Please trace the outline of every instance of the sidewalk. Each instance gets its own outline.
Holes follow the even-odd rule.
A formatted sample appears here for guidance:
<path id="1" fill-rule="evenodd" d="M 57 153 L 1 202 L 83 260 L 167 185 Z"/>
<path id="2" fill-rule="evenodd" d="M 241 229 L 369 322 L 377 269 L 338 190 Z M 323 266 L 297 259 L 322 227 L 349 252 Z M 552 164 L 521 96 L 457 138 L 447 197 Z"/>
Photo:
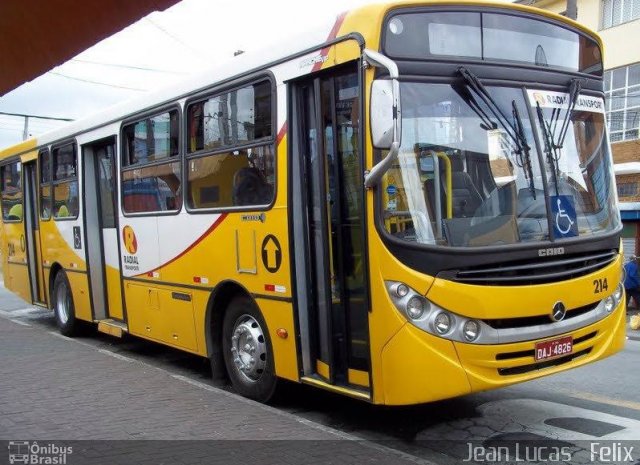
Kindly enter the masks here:
<path id="1" fill-rule="evenodd" d="M 412 463 L 414 458 L 369 442 L 355 440 L 353 436 L 240 397 L 207 384 L 192 380 L 123 356 L 99 349 L 80 340 L 73 340 L 43 328 L 9 320 L 10 311 L 4 311 L 0 320 L 0 448 L 0 463 L 8 463 L 8 451 L 18 448 L 16 441 L 37 441 L 39 446 L 72 447 L 73 453 L 66 457 L 66 464 L 107 463 L 226 463 L 283 463 L 287 464 L 342 463 Z M 0 307 L 6 310 L 10 295 L 0 287 Z"/>

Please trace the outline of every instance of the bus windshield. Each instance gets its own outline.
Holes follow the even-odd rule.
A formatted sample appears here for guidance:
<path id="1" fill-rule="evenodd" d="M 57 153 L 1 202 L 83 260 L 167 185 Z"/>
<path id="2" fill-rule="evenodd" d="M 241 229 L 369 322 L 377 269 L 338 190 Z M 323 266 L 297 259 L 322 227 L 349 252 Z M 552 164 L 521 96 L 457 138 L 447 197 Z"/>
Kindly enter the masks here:
<path id="1" fill-rule="evenodd" d="M 492 86 L 486 88 L 488 101 L 463 83 L 445 84 L 402 82 L 401 86 L 402 112 L 402 142 L 397 161 L 383 178 L 383 216 L 386 230 L 396 238 L 427 245 L 472 247 L 568 239 L 613 231 L 619 227 L 620 219 L 615 204 L 612 166 L 604 126 L 604 115 L 596 106 L 598 99 L 580 97 L 581 106 L 576 106 L 569 119 L 569 128 L 562 147 L 550 154 L 538 153 L 533 130 L 542 133 L 541 124 L 561 126 L 566 110 L 561 113 L 548 102 L 541 107 L 540 117 L 531 122 L 529 115 L 536 113 L 535 99 L 567 95 L 563 94 Z"/>

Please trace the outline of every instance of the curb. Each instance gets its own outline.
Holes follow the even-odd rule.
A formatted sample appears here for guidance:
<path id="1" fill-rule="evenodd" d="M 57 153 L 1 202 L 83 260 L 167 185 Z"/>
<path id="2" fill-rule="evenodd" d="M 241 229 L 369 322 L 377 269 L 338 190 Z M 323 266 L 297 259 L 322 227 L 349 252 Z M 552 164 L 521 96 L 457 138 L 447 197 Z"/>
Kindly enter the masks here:
<path id="1" fill-rule="evenodd" d="M 640 330 L 635 330 L 627 329 L 627 339 L 630 340 L 636 341 L 640 341 Z"/>

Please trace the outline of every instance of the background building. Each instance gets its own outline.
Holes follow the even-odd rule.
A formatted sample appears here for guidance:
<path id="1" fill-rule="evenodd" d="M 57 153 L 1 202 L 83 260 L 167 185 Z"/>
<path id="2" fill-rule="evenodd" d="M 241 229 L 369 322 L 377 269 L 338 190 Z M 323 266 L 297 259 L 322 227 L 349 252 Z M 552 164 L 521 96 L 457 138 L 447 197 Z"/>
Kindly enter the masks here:
<path id="1" fill-rule="evenodd" d="M 604 41 L 605 90 L 607 101 L 607 118 L 612 146 L 618 193 L 621 204 L 621 212 L 624 226 L 623 235 L 625 246 L 625 255 L 640 253 L 640 74 L 640 46 L 637 42 L 640 38 L 640 0 L 517 0 L 516 3 L 529 5 L 559 13 L 576 20 L 587 27 L 598 32 Z"/>

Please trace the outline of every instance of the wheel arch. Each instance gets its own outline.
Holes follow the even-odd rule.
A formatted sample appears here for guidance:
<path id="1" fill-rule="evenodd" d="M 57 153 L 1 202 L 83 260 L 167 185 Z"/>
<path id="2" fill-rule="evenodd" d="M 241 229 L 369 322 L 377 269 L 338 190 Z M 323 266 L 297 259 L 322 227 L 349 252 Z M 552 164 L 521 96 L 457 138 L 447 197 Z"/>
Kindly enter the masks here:
<path id="1" fill-rule="evenodd" d="M 255 300 L 252 295 L 244 286 L 237 282 L 232 280 L 225 280 L 216 285 L 211 294 L 208 301 L 205 319 L 205 332 L 207 355 L 210 358 L 214 379 L 226 379 L 227 375 L 222 352 L 222 329 L 225 312 L 230 302 L 237 296 L 244 296 L 251 299 L 255 304 Z"/>
<path id="2" fill-rule="evenodd" d="M 49 302 L 49 308 L 53 310 L 53 288 L 56 276 L 59 272 L 64 271 L 63 267 L 57 262 L 54 262 L 51 266 L 49 274 L 48 284 Z"/>

